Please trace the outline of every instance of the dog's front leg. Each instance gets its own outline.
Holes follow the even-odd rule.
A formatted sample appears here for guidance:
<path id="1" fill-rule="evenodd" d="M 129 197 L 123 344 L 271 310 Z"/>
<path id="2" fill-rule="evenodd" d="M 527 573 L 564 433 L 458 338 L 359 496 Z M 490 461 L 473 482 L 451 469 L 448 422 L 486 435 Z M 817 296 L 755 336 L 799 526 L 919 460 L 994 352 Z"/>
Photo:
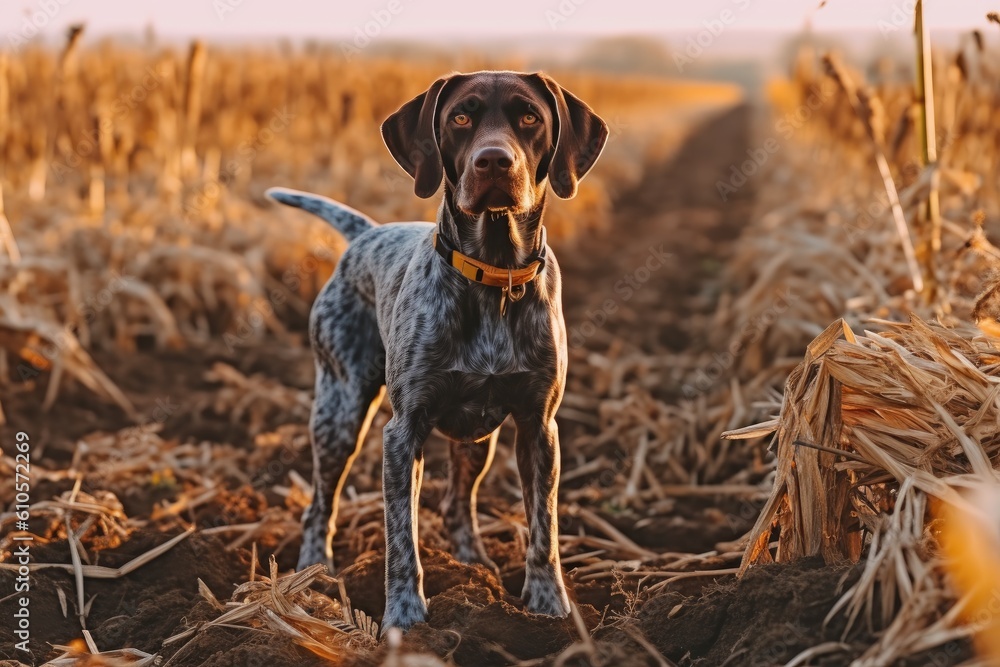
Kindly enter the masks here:
<path id="1" fill-rule="evenodd" d="M 417 521 L 419 498 L 423 469 L 423 443 L 430 429 L 400 415 L 396 415 L 385 425 L 383 442 L 384 452 L 383 476 L 386 552 L 386 605 L 382 625 L 382 633 L 395 626 L 405 630 L 426 619 L 427 610 L 423 590 L 423 572 L 419 559 Z"/>
<path id="2" fill-rule="evenodd" d="M 526 575 L 522 598 L 530 612 L 564 618 L 569 612 L 569 603 L 562 576 L 558 546 L 557 499 L 560 464 L 558 432 L 554 419 L 543 420 L 537 416 L 532 416 L 517 421 L 516 454 L 529 533 L 529 544 L 526 556 Z"/>

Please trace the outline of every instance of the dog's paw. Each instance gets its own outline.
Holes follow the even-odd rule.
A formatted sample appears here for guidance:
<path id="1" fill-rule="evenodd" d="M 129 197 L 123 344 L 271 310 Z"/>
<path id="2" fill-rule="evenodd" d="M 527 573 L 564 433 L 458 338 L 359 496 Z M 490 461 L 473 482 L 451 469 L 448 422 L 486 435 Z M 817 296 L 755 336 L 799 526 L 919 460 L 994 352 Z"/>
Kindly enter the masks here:
<path id="1" fill-rule="evenodd" d="M 426 621 L 427 617 L 427 610 L 426 603 L 418 597 L 411 599 L 398 599 L 387 603 L 381 626 L 381 635 L 384 637 L 389 629 L 398 628 L 404 632 L 410 629 L 415 624 Z"/>
<path id="2" fill-rule="evenodd" d="M 531 613 L 560 618 L 566 617 L 570 612 L 569 600 L 563 584 L 552 579 L 544 579 L 540 578 L 534 579 L 528 578 L 525 583 L 522 593 L 522 598 L 527 610 Z"/>

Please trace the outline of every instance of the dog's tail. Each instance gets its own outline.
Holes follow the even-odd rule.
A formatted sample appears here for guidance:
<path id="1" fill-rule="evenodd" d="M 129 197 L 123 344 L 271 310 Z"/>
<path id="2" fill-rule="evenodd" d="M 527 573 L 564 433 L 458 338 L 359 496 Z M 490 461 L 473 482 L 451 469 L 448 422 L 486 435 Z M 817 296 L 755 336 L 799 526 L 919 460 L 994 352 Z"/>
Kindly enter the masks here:
<path id="1" fill-rule="evenodd" d="M 365 232 L 378 226 L 374 220 L 350 207 L 322 196 L 284 188 L 275 187 L 267 190 L 266 195 L 273 200 L 283 204 L 303 209 L 327 221 L 350 242 Z"/>

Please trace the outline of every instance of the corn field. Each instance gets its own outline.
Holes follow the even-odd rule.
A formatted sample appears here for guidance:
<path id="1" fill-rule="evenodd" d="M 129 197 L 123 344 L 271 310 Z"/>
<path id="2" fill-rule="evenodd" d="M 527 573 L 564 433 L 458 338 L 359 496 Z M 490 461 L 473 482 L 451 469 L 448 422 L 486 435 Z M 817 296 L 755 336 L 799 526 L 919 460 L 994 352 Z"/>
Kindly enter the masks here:
<path id="1" fill-rule="evenodd" d="M 527 533 L 511 432 L 506 425 L 479 500 L 479 526 L 499 573 L 454 561 L 437 505 L 445 494 L 447 445 L 435 434 L 428 445 L 419 534 L 429 608 L 428 622 L 380 640 L 385 568 L 380 434 L 392 411 L 384 405 L 343 493 L 335 545 L 338 569 L 294 569 L 312 466 L 308 430 L 314 374 L 307 333 L 308 308 L 337 264 L 345 242 L 321 222 L 267 202 L 265 188 L 282 185 L 330 196 L 382 221 L 435 219 L 438 199 L 418 200 L 377 131 L 383 119 L 450 70 L 532 69 L 528 59 L 498 61 L 478 55 L 346 58 L 335 46 L 227 48 L 196 40 L 187 46 L 91 40 L 81 25 L 60 46 L 0 53 L 0 471 L 11 480 L 30 449 L 31 493 L 0 486 L 0 614 L 15 617 L 20 545 L 30 536 L 30 641 L 0 622 L 0 658 L 25 664 L 234 665 L 712 665 L 785 666 L 988 665 L 996 660 L 1000 493 L 995 472 L 1000 451 L 1000 251 L 1000 57 L 996 20 L 949 49 L 914 44 L 913 60 L 860 61 L 806 44 L 756 102 L 735 85 L 639 75 L 613 76 L 567 65 L 549 72 L 609 122 L 610 142 L 574 200 L 550 202 L 545 223 L 562 270 L 571 367 L 558 419 L 563 445 L 558 538 L 573 610 L 567 620 L 530 615 L 520 601 Z"/>

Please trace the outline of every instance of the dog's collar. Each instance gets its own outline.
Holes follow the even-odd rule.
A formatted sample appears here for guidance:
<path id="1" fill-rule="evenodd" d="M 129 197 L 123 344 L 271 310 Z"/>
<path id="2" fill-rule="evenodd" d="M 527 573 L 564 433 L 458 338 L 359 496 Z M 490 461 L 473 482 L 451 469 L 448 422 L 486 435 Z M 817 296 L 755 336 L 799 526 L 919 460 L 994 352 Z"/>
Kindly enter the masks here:
<path id="1" fill-rule="evenodd" d="M 536 259 L 524 268 L 514 269 L 499 268 L 472 258 L 458 251 L 449 239 L 436 231 L 433 236 L 433 245 L 438 254 L 453 268 L 470 280 L 489 286 L 505 288 L 522 286 L 532 281 L 542 269 L 545 263 L 546 241 L 545 230 L 543 226 L 541 238 L 541 245 Z"/>
<path id="2" fill-rule="evenodd" d="M 525 267 L 517 269 L 500 268 L 475 259 L 461 253 L 447 237 L 435 231 L 432 238 L 434 249 L 445 261 L 448 265 L 470 280 L 484 285 L 501 288 L 502 292 L 500 306 L 501 316 L 505 315 L 508 296 L 511 301 L 519 301 L 526 292 L 525 284 L 532 282 L 545 265 L 546 243 L 546 231 L 542 226 L 540 248 L 535 260 Z"/>

